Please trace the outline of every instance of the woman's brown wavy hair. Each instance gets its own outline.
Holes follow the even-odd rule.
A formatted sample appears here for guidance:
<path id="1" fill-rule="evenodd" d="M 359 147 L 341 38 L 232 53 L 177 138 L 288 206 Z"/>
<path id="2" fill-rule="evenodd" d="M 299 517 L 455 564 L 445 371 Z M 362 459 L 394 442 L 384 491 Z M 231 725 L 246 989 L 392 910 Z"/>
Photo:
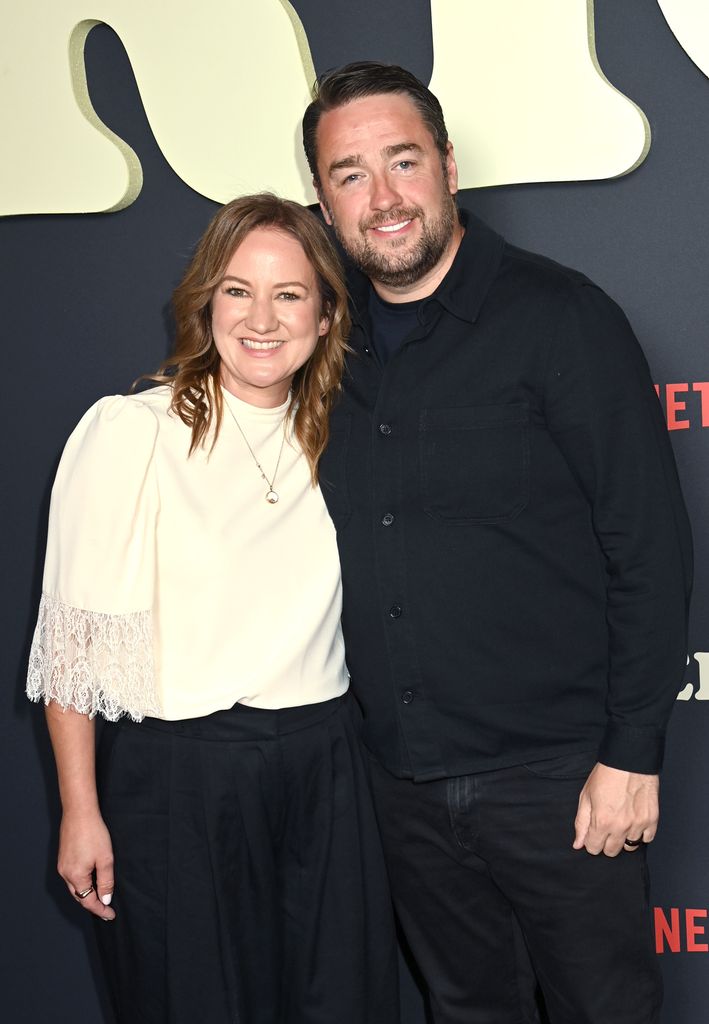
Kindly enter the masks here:
<path id="1" fill-rule="evenodd" d="M 321 313 L 329 318 L 330 326 L 327 334 L 319 338 L 313 356 L 296 372 L 292 385 L 289 411 L 295 409 L 294 432 L 309 463 L 313 484 L 317 484 L 319 459 L 328 441 L 330 411 L 340 388 L 350 323 L 343 270 L 338 254 L 323 225 L 311 212 L 297 203 L 279 198 L 269 192 L 237 198 L 217 211 L 200 241 L 182 280 L 173 294 L 172 303 L 176 325 L 174 351 L 155 373 L 142 378 L 172 385 L 171 407 L 192 431 L 190 454 L 204 441 L 213 426 L 212 447 L 216 441 L 223 419 L 223 396 L 219 385 L 221 361 L 211 331 L 211 300 L 233 254 L 249 233 L 257 228 L 273 228 L 291 235 L 299 242 L 315 272 L 320 291 Z"/>

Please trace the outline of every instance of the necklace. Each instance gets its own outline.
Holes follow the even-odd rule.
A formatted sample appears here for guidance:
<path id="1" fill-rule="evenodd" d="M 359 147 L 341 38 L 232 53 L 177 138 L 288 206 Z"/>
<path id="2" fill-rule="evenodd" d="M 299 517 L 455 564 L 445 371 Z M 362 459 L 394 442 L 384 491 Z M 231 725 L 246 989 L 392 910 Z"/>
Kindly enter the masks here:
<path id="1" fill-rule="evenodd" d="M 279 468 L 285 440 L 285 420 L 288 414 L 286 411 L 282 423 L 283 433 L 277 461 L 272 477 L 269 481 L 269 479 L 257 458 L 254 451 L 227 400 L 224 401 L 259 471 L 261 476 L 268 486 L 268 490 L 265 496 L 266 501 L 270 504 L 276 504 L 279 500 L 279 495 L 275 489 L 275 484 L 277 473 Z"/>

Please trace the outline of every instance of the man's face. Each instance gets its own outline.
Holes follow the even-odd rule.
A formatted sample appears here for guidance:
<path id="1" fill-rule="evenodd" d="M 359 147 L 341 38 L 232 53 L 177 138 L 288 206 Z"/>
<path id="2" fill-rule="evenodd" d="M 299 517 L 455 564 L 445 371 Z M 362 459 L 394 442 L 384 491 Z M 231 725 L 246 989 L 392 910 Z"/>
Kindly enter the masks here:
<path id="1" fill-rule="evenodd" d="M 334 228 L 342 246 L 358 267 L 372 280 L 394 289 L 415 285 L 439 266 L 457 242 L 458 222 L 453 196 L 457 190 L 457 171 L 451 144 L 443 161 L 432 136 L 410 98 L 403 94 L 382 94 L 357 100 L 322 114 L 317 131 L 318 171 L 321 185 L 319 196 L 324 217 Z"/>

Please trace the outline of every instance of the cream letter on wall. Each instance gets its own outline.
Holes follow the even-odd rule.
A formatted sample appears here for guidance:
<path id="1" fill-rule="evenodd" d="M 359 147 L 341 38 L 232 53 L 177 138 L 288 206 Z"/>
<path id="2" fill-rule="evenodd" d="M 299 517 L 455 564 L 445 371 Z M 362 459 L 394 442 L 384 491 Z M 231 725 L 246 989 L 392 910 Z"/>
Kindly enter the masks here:
<path id="1" fill-rule="evenodd" d="M 235 195 L 263 188 L 306 202 L 314 201 L 300 142 L 300 122 L 314 73 L 304 29 L 287 0 L 95 0 L 27 0 L 6 5 L 4 33 L 0 37 L 0 131 L 5 155 L 0 164 L 0 213 L 75 213 L 122 209 L 141 192 L 141 171 L 137 155 L 99 120 L 91 105 L 85 81 L 83 46 L 89 30 L 101 21 L 111 25 L 126 48 L 154 137 L 173 170 L 193 189 L 220 203 Z M 592 0 L 432 0 L 435 63 L 432 87 L 441 100 L 457 151 L 462 187 L 520 182 L 606 178 L 626 173 L 641 161 L 650 142 L 644 115 L 606 81 L 594 60 Z"/>
<path id="2" fill-rule="evenodd" d="M 197 5 L 187 0 L 25 0 L 7 5 L 0 45 L 1 90 L 0 129 L 5 157 L 0 163 L 0 213 L 78 213 L 120 209 L 134 201 L 141 188 L 141 167 L 133 151 L 102 124 L 91 106 L 85 84 L 83 45 L 89 30 L 101 21 L 110 25 L 121 38 L 130 59 L 152 131 L 166 159 L 178 175 L 195 190 L 221 203 L 238 194 L 268 188 L 302 201 L 314 202 L 298 132 L 314 72 L 303 28 L 288 0 L 205 0 Z"/>
<path id="3" fill-rule="evenodd" d="M 680 44 L 698 67 L 709 77 L 709 0 L 657 0 L 667 22 Z"/>
<path id="4" fill-rule="evenodd" d="M 430 88 L 440 99 L 455 147 L 462 188 L 526 182 L 580 180 L 615 177 L 632 171 L 645 158 L 650 142 L 649 126 L 642 112 L 607 81 L 596 60 L 593 38 L 593 0 L 435 0 L 431 0 L 435 64 Z"/>

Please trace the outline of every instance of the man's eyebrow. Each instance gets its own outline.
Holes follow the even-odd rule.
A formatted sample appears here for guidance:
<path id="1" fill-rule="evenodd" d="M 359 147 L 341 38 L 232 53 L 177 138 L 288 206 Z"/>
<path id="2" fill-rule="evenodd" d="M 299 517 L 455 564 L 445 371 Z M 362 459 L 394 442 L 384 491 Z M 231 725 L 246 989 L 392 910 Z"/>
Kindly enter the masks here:
<path id="1" fill-rule="evenodd" d="M 419 154 L 423 153 L 423 149 L 419 144 L 412 142 L 401 142 L 403 143 L 394 144 L 386 147 L 381 151 L 383 156 L 390 158 L 398 155 L 403 152 L 411 152 Z"/>
<path id="2" fill-rule="evenodd" d="M 331 175 L 338 170 L 351 167 L 363 166 L 364 162 L 364 157 L 360 154 L 353 154 L 331 163 L 327 172 Z"/>

